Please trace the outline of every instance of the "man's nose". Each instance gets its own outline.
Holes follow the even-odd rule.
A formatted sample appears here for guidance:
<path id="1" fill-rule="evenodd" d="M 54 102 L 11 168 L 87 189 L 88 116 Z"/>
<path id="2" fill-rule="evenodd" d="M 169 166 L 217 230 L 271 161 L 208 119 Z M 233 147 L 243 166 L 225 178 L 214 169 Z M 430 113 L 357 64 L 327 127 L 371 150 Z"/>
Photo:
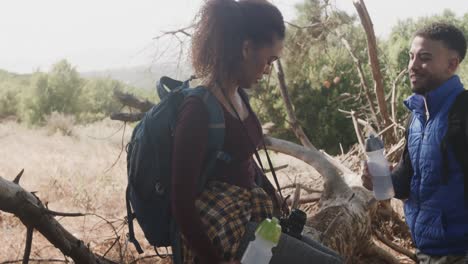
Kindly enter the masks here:
<path id="1" fill-rule="evenodd" d="M 420 66 L 420 62 L 416 57 L 414 58 L 409 60 L 408 69 L 409 70 L 415 70 L 419 69 L 421 65 Z"/>

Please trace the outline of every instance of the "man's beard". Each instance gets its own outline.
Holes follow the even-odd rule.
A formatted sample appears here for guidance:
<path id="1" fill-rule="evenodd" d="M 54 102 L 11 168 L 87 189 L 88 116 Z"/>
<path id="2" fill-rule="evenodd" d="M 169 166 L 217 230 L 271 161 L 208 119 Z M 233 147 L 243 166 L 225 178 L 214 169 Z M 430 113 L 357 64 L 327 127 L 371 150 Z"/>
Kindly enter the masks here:
<path id="1" fill-rule="evenodd" d="M 439 78 L 435 77 L 432 78 L 425 78 L 421 84 L 417 84 L 415 87 L 411 82 L 411 86 L 412 92 L 418 94 L 423 95 L 433 90 L 434 90 L 444 83 L 444 81 Z"/>
<path id="2" fill-rule="evenodd" d="M 415 86 L 417 87 L 413 86 L 411 88 L 412 92 L 418 94 L 423 95 L 430 91 L 430 89 L 426 86 L 428 85 L 423 85 L 425 86 Z"/>

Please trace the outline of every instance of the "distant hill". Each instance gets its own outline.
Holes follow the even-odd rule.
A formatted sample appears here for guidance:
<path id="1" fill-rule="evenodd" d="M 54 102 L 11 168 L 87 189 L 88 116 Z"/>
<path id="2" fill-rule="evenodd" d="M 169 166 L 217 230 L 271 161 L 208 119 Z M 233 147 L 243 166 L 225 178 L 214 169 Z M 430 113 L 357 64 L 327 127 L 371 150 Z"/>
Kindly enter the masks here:
<path id="1" fill-rule="evenodd" d="M 183 66 L 177 67 L 177 64 L 160 64 L 148 66 L 140 66 L 94 71 L 80 73 L 83 78 L 108 78 L 118 80 L 128 85 L 149 90 L 154 89 L 156 83 L 160 77 L 165 75 L 173 78 L 186 79 L 190 77 L 191 71 L 188 66 L 182 67 Z"/>

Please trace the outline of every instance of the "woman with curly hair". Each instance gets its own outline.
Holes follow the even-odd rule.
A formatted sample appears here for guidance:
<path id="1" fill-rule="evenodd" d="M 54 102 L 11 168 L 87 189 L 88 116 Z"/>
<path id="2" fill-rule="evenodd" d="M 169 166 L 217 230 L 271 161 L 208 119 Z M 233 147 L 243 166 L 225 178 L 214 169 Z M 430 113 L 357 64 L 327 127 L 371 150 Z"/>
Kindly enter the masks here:
<path id="1" fill-rule="evenodd" d="M 192 41 L 192 63 L 197 77 L 202 80 L 202 86 L 206 87 L 216 98 L 223 110 L 225 126 L 224 151 L 232 157 L 230 162 L 218 161 L 215 167 L 214 177 L 206 183 L 202 192 L 197 192 L 197 185 L 203 172 L 207 152 L 209 115 L 205 105 L 198 97 L 187 97 L 179 110 L 174 137 L 172 175 L 172 210 L 181 238 L 182 263 L 237 263 L 253 232 L 255 224 L 272 217 L 279 204 L 275 190 L 253 159 L 253 155 L 263 139 L 261 125 L 251 108 L 242 89 L 249 89 L 271 70 L 272 63 L 280 57 L 285 36 L 285 27 L 282 15 L 274 5 L 262 0 L 207 0 L 198 17 Z M 294 263 L 342 263 L 334 252 L 318 245 L 312 246 L 283 234 L 273 254 L 272 263 L 282 263 L 286 260 L 290 260 Z M 257 185 L 259 177 L 264 180 L 261 186 Z M 285 256 L 285 251 L 289 251 L 290 256 Z"/>

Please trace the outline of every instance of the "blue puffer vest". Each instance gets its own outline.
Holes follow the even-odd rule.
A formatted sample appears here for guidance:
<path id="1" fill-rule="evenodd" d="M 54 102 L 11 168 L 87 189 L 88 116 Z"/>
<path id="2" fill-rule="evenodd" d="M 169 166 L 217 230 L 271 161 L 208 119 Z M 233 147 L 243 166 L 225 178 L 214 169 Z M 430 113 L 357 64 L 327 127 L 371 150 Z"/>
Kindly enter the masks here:
<path id="1" fill-rule="evenodd" d="M 409 199 L 405 203 L 405 216 L 417 248 L 422 252 L 429 255 L 465 255 L 468 250 L 468 209 L 464 203 L 464 179 L 462 170 L 455 158 L 450 145 L 448 148 L 449 168 L 448 183 L 442 183 L 442 157 L 440 145 L 447 130 L 448 113 L 457 95 L 461 93 L 464 89 L 458 76 L 454 76 L 441 86 L 426 95 L 426 100 L 428 112 L 426 112 L 424 97 L 416 94 L 409 97 L 404 103 L 412 111 L 413 115 L 409 129 L 408 140 L 408 149 L 414 173 L 411 180 L 411 190 Z"/>

